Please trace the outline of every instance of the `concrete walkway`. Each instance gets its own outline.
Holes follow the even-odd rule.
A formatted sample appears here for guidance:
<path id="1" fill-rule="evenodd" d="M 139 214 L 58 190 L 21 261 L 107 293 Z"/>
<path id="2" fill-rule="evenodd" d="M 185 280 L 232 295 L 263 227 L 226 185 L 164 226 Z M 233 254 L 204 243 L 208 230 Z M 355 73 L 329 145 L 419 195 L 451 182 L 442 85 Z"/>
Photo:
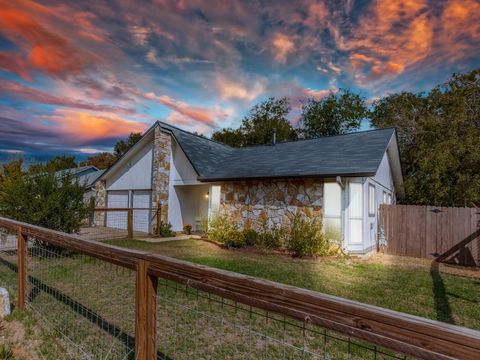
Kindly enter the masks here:
<path id="1" fill-rule="evenodd" d="M 202 237 L 199 235 L 178 235 L 180 236 L 168 237 L 160 237 L 140 238 L 136 240 L 138 240 L 147 242 L 152 243 L 160 243 L 170 241 L 182 240 L 195 239 L 199 239 Z"/>

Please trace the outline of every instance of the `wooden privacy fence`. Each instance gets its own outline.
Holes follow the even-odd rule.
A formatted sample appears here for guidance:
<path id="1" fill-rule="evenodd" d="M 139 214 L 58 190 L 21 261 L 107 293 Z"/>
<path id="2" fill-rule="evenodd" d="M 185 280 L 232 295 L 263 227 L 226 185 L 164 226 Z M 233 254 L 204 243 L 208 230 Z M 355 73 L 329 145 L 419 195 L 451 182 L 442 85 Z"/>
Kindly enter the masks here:
<path id="1" fill-rule="evenodd" d="M 29 262 L 36 262 L 44 269 L 52 266 L 53 256 L 48 254 L 42 246 L 37 254 L 44 254 L 40 261 L 28 256 L 31 247 L 37 246 L 31 240 L 73 252 L 90 256 L 98 261 L 117 265 L 135 273 L 135 321 L 134 334 L 122 334 L 123 338 L 134 339 L 135 359 L 147 359 L 244 358 L 306 358 L 310 359 L 327 358 L 359 358 L 351 355 L 352 339 L 359 339 L 358 345 L 371 352 L 365 358 L 407 358 L 377 352 L 381 347 L 405 355 L 427 359 L 477 359 L 480 352 L 480 332 L 319 293 L 252 277 L 202 266 L 154 254 L 122 248 L 82 239 L 78 237 L 0 217 L 0 227 L 12 233 L 16 231 L 18 242 L 18 307 L 22 309 L 29 308 L 29 288 L 39 284 L 42 280 L 29 273 Z M 216 349 L 232 342 L 235 338 L 226 334 L 235 328 L 243 339 L 248 339 L 257 334 L 250 328 L 259 316 L 261 310 L 267 313 L 261 317 L 263 326 L 268 326 L 261 335 L 261 344 L 274 337 L 274 330 L 282 334 L 271 342 L 272 346 L 283 346 L 277 356 L 266 355 L 270 348 L 257 348 L 258 342 L 254 342 L 254 348 L 246 349 L 242 343 L 235 343 L 232 357 L 223 352 L 217 357 L 213 357 Z M 325 339 L 325 350 L 331 330 L 340 336 L 334 339 L 348 339 L 345 356 L 316 353 L 304 344 Z M 216 298 L 221 314 L 217 317 L 209 316 L 201 326 L 193 327 L 199 320 L 203 310 L 199 306 L 199 301 L 206 301 L 210 309 L 212 298 Z M 182 344 L 190 346 L 188 355 L 181 356 L 178 352 L 178 342 L 171 351 L 168 339 L 178 333 L 183 334 Z M 44 284 L 42 289 L 57 297 L 69 306 L 78 305 L 78 301 L 64 294 L 59 296 L 51 284 Z M 304 334 L 297 343 L 286 331 L 293 321 L 300 321 L 299 334 Z M 193 301 L 189 294 L 193 295 L 195 317 L 187 319 L 187 315 L 178 316 L 179 310 L 187 307 L 186 300 Z M 87 316 L 96 326 L 101 322 L 103 328 L 117 334 L 122 332 L 116 327 L 103 325 L 106 320 L 98 315 L 92 321 L 92 315 Z M 200 339 L 198 335 L 204 325 L 218 324 L 219 328 Z M 81 286 L 80 269 L 77 264 L 75 277 L 71 280 Z M 282 324 L 278 328 L 268 325 L 273 318 Z M 245 310 L 247 314 L 242 325 L 239 309 Z M 231 326 L 226 324 L 228 311 L 233 315 Z M 64 274 L 55 269 L 54 279 L 61 278 Z M 248 350 L 250 355 L 242 357 L 239 349 Z M 301 353 L 290 356 L 285 355 L 298 348 Z M 109 306 L 116 306 L 112 293 Z M 90 267 L 92 261 L 84 261 L 80 263 Z M 66 260 L 73 262 L 73 256 L 68 254 Z M 252 355 L 251 351 L 261 351 L 260 355 Z M 228 310 L 229 300 L 232 307 Z"/>
<path id="2" fill-rule="evenodd" d="M 378 247 L 389 254 L 395 255 L 434 259 L 435 258 L 456 263 L 461 265 L 474 266 L 480 266 L 480 208 L 463 208 L 405 205 L 381 205 L 379 213 Z"/>

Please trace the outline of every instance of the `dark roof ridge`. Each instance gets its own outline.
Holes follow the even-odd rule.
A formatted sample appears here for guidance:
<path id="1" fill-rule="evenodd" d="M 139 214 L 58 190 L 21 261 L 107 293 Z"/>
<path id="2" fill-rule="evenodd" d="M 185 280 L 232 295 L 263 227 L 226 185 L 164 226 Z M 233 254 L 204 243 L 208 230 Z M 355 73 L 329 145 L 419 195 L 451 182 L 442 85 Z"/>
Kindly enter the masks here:
<path id="1" fill-rule="evenodd" d="M 190 135 L 198 137 L 202 139 L 210 141 L 228 148 L 233 149 L 235 148 L 216 140 L 194 133 L 191 132 L 178 127 L 162 121 L 158 120 L 157 121 L 157 122 L 160 126 L 165 125 L 169 127 L 171 127 L 177 130 L 181 131 Z"/>
<path id="2" fill-rule="evenodd" d="M 270 143 L 271 144 L 261 144 L 253 145 L 242 147 L 234 147 L 236 148 L 231 147 L 231 148 L 236 149 L 243 149 L 254 148 L 263 146 L 268 147 L 284 144 L 302 142 L 310 141 L 314 140 L 318 140 L 326 138 L 341 137 L 339 136 L 352 135 L 361 134 L 371 132 L 387 130 L 392 130 L 396 131 L 395 127 L 384 127 L 386 128 L 381 128 L 371 129 L 359 131 L 340 134 L 331 135 L 327 135 L 313 138 L 304 139 L 290 140 L 278 142 L 275 145 Z"/>

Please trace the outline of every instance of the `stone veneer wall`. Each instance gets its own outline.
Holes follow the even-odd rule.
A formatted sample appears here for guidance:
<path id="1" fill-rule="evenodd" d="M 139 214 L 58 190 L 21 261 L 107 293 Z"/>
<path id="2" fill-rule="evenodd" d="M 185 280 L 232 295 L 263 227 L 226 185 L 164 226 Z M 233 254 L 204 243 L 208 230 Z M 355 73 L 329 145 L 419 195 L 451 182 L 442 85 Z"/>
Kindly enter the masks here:
<path id="1" fill-rule="evenodd" d="M 258 228 L 260 224 L 260 220 L 266 217 L 269 226 L 275 226 L 288 225 L 292 216 L 298 211 L 311 214 L 309 216 L 321 216 L 323 197 L 323 181 L 316 179 L 307 179 L 305 180 L 277 180 L 255 181 L 244 181 L 225 183 L 221 184 L 221 190 L 220 211 L 224 211 L 230 215 L 233 221 L 237 222 L 242 227 L 249 227 Z"/>
<path id="2" fill-rule="evenodd" d="M 97 182 L 95 185 L 95 197 L 96 201 L 95 206 L 97 208 L 105 208 L 106 206 L 106 180 L 102 180 Z"/>
<path id="3" fill-rule="evenodd" d="M 167 222 L 168 220 L 168 209 L 169 187 L 170 168 L 171 146 L 171 136 L 162 132 L 159 127 L 156 127 L 154 134 L 153 160 L 152 171 L 152 207 L 155 208 L 161 207 L 161 217 L 162 221 Z"/>

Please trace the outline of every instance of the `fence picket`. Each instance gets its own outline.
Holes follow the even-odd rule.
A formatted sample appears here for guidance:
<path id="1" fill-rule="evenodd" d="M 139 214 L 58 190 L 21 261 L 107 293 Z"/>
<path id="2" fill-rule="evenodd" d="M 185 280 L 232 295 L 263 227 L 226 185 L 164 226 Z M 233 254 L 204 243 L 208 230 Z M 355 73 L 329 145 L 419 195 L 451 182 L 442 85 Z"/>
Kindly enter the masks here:
<path id="1" fill-rule="evenodd" d="M 388 245 L 384 250 L 387 254 L 425 258 L 434 258 L 433 254 L 440 255 L 453 248 L 480 228 L 480 209 L 472 208 L 456 208 L 425 206 L 395 205 L 381 205 L 379 216 L 379 228 L 384 230 Z M 476 237 L 460 248 L 454 256 L 456 263 L 470 266 L 475 265 L 480 267 L 480 238 Z"/>

